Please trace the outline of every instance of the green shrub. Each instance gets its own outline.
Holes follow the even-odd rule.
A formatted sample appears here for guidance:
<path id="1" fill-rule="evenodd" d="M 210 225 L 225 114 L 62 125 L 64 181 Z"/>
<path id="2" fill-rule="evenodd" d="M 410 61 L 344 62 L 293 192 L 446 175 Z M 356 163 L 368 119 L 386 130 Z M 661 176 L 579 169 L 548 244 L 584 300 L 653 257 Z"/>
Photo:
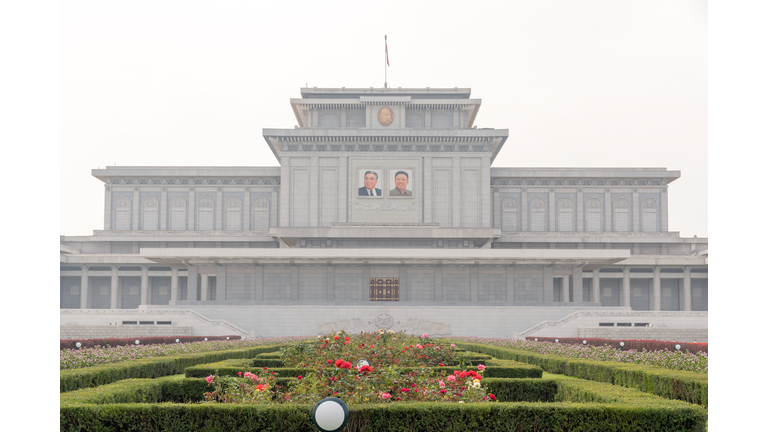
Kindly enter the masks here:
<path id="1" fill-rule="evenodd" d="M 497 431 L 501 430 L 528 431 L 662 431 L 704 431 L 706 426 L 706 410 L 692 405 L 664 407 L 624 403 L 602 404 L 583 404 L 567 402 L 543 403 L 522 403 L 461 404 L 431 403 L 349 405 L 350 419 L 345 430 L 350 432 L 365 431 L 385 432 L 390 431 Z M 315 430 L 310 419 L 312 405 L 286 404 L 259 405 L 215 404 L 116 404 L 112 405 L 62 405 L 60 412 L 60 431 L 182 431 L 227 432 L 251 430 L 285 432 Z"/>
<path id="2" fill-rule="evenodd" d="M 117 363 L 106 364 L 79 369 L 60 370 L 60 393 L 89 387 L 93 387 L 131 378 L 153 378 L 183 373 L 185 368 L 199 364 L 211 363 L 227 359 L 238 358 L 248 359 L 252 358 L 260 353 L 273 351 L 280 346 L 261 346 L 244 349 L 220 351 L 148 358 Z"/>
<path id="3" fill-rule="evenodd" d="M 539 354 L 530 352 L 486 345 L 456 342 L 456 345 L 466 349 L 485 353 L 501 359 L 508 359 L 531 364 L 538 366 L 550 373 L 562 374 L 579 378 L 634 388 L 669 399 L 675 399 L 706 406 L 708 401 L 707 392 L 708 379 L 706 375 L 698 373 L 665 369 L 658 367 L 628 364 L 622 363 L 569 358 L 559 356 Z"/>

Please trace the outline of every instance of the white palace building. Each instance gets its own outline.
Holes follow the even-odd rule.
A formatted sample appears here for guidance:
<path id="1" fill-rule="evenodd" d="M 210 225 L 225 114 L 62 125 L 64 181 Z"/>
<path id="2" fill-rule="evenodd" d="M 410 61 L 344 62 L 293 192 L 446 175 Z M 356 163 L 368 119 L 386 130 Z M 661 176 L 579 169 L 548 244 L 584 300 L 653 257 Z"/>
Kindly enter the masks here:
<path id="1" fill-rule="evenodd" d="M 668 229 L 668 189 L 681 173 L 663 168 L 533 168 L 491 167 L 508 136 L 508 130 L 473 127 L 482 100 L 470 98 L 470 89 L 335 89 L 301 88 L 301 98 L 289 101 L 298 125 L 293 129 L 263 129 L 264 138 L 280 167 L 111 167 L 91 171 L 104 185 L 104 229 L 89 236 L 60 236 L 60 321 L 62 338 L 123 337 L 158 335 L 241 335 L 251 337 L 318 334 L 334 330 L 360 331 L 385 328 L 419 334 L 500 337 L 546 336 L 627 338 L 706 341 L 708 309 L 707 238 L 683 238 Z"/>

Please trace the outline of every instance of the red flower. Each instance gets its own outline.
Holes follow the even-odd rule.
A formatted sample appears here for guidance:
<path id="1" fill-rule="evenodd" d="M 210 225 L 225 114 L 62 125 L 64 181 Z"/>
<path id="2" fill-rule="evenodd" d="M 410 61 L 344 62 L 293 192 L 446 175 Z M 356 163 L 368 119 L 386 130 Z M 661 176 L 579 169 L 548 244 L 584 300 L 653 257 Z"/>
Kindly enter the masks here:
<path id="1" fill-rule="evenodd" d="M 416 385 L 416 383 L 412 383 L 411 386 L 411 387 L 415 387 Z"/>
<path id="2" fill-rule="evenodd" d="M 352 364 L 349 362 L 343 362 L 341 366 L 341 368 L 347 369 L 351 369 L 352 368 Z"/>
<path id="3" fill-rule="evenodd" d="M 345 337 L 345 341 L 347 341 L 347 342 L 351 339 L 348 337 L 349 336 Z"/>
<path id="4" fill-rule="evenodd" d="M 441 389 L 440 392 L 440 394 L 443 394 L 447 392 L 447 390 L 443 389 Z"/>
<path id="5" fill-rule="evenodd" d="M 496 400 L 496 396 L 492 394 L 489 393 L 488 396 L 492 401 L 495 401 Z"/>
<path id="6" fill-rule="evenodd" d="M 462 393 L 458 393 L 458 396 L 462 396 Z"/>
<path id="7" fill-rule="evenodd" d="M 302 375 L 300 375 L 296 378 L 299 380 L 303 379 L 302 378 Z"/>
<path id="8" fill-rule="evenodd" d="M 400 397 L 396 397 L 395 401 L 398 401 L 402 399 Z"/>
<path id="9" fill-rule="evenodd" d="M 364 373 L 371 372 L 372 372 L 372 368 L 370 366 L 366 365 L 360 368 L 360 372 Z"/>
<path id="10" fill-rule="evenodd" d="M 345 362 L 341 359 L 337 359 L 334 363 L 334 365 L 337 367 L 339 367 Z"/>
<path id="11" fill-rule="evenodd" d="M 242 372 L 238 372 L 238 375 L 241 376 L 242 376 Z"/>
<path id="12" fill-rule="evenodd" d="M 327 361 L 328 364 L 332 364 L 333 362 L 333 360 L 329 359 Z"/>
<path id="13" fill-rule="evenodd" d="M 444 364 L 443 363 L 439 363 L 439 366 L 444 366 Z"/>
<path id="14" fill-rule="evenodd" d="M 334 335 L 334 340 L 338 340 L 339 338 L 339 337 L 337 334 L 335 337 Z"/>
<path id="15" fill-rule="evenodd" d="M 405 388 L 401 388 L 400 391 L 405 393 L 409 392 L 409 389 Z"/>

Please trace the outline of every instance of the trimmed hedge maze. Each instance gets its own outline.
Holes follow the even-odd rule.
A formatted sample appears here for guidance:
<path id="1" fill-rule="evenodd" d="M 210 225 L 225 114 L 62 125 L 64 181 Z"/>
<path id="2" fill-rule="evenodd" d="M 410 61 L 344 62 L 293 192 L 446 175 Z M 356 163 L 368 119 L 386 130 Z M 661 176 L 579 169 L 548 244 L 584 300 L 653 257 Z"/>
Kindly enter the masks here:
<path id="1" fill-rule="evenodd" d="M 575 361 L 559 362 L 555 359 L 534 357 L 529 353 L 510 353 L 499 347 L 457 343 L 465 352 L 461 369 L 477 371 L 479 363 L 484 365 L 482 385 L 487 392 L 495 395 L 496 401 L 479 403 L 423 402 L 400 402 L 349 404 L 350 418 L 345 431 L 640 431 L 706 431 L 707 411 L 702 405 L 679 400 L 706 401 L 706 377 L 693 377 L 677 373 L 669 375 L 652 367 L 629 372 L 619 368 L 628 366 L 602 362 L 603 366 Z M 204 393 L 212 390 L 205 378 L 212 375 L 237 377 L 239 373 L 262 371 L 266 367 L 278 377 L 276 384 L 286 392 L 298 385 L 297 376 L 310 374 L 310 368 L 284 364 L 277 346 L 211 353 L 205 358 L 199 357 L 147 364 L 148 359 L 117 366 L 118 372 L 106 375 L 100 370 L 85 378 L 88 369 L 79 370 L 78 381 L 62 371 L 60 431 L 220 431 L 225 432 L 255 430 L 287 432 L 316 430 L 311 421 L 312 404 L 274 402 L 261 404 L 202 403 Z M 453 373 L 457 366 L 432 366 L 436 376 Z M 542 378 L 544 371 L 579 377 Z M 80 387 L 70 392 L 63 389 Z"/>

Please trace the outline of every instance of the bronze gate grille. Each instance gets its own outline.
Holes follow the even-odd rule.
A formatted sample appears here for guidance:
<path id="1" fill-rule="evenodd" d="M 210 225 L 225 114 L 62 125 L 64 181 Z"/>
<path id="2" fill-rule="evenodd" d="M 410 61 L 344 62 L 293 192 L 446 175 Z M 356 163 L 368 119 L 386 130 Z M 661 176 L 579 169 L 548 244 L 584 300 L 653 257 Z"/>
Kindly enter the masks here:
<path id="1" fill-rule="evenodd" d="M 370 278 L 370 283 L 369 288 L 371 301 L 399 301 L 399 278 Z"/>

